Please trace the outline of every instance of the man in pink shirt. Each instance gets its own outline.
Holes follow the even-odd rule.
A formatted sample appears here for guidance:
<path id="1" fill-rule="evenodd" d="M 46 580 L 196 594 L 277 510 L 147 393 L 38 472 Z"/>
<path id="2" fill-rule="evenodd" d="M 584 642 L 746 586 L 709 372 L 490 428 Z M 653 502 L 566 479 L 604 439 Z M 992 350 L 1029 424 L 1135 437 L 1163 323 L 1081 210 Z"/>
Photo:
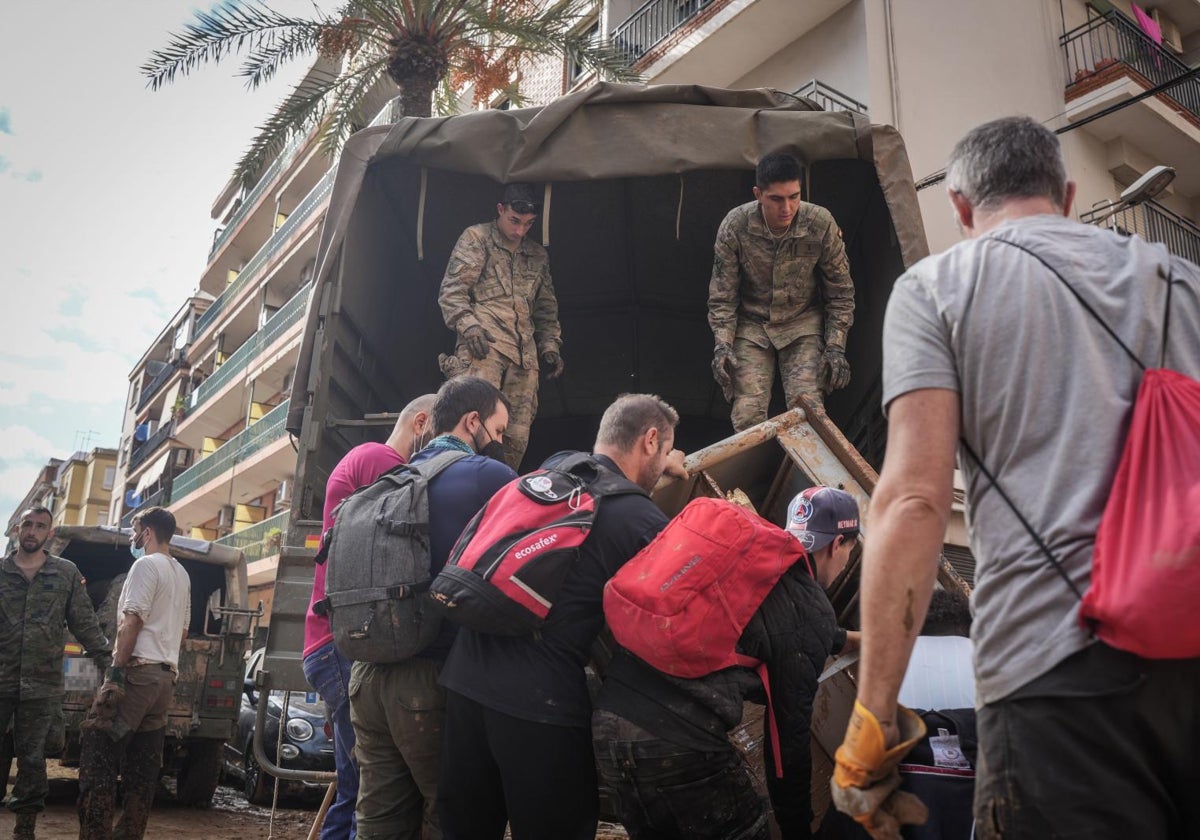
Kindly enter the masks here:
<path id="1" fill-rule="evenodd" d="M 326 565 L 322 563 L 315 566 L 312 598 L 306 617 L 303 669 L 307 680 L 322 698 L 333 730 L 337 779 L 337 796 L 327 814 L 320 836 L 321 840 L 353 840 L 356 836 L 355 808 L 359 784 L 358 768 L 354 758 L 355 735 L 350 719 L 348 686 L 352 662 L 340 654 L 334 643 L 329 617 L 314 614 L 312 605 L 325 598 Z M 351 449 L 332 471 L 327 482 L 323 512 L 322 532 L 327 533 L 334 523 L 333 513 L 340 502 L 360 487 L 370 484 L 387 471 L 407 462 L 432 436 L 430 417 L 435 395 L 428 394 L 415 399 L 404 408 L 386 444 L 368 442 Z"/>

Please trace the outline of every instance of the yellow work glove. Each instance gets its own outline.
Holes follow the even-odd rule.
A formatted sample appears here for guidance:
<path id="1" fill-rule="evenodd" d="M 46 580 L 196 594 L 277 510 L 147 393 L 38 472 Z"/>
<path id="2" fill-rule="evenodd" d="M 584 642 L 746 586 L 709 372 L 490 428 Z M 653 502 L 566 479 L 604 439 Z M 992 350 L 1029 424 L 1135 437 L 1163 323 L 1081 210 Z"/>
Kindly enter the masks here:
<path id="1" fill-rule="evenodd" d="M 897 706 L 897 722 L 900 732 L 900 742 L 890 749 L 885 749 L 885 738 L 879 721 L 868 709 L 856 700 L 843 743 L 836 752 L 836 764 L 832 784 L 832 798 L 838 810 L 852 817 L 876 840 L 900 840 L 901 824 L 923 824 L 929 815 L 926 806 L 913 794 L 898 790 L 900 783 L 898 765 L 903 757 L 926 733 L 925 725 L 918 715 L 903 706 Z"/>

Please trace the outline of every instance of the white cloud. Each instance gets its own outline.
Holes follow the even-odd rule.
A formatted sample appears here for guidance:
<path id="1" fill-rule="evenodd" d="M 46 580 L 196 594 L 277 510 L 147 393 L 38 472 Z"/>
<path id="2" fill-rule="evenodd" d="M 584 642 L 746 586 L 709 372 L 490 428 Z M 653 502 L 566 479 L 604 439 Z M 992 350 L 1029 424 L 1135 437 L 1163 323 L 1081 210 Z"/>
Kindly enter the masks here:
<path id="1" fill-rule="evenodd" d="M 32 457 L 37 458 L 48 454 L 54 449 L 54 445 L 45 437 L 27 426 L 18 425 L 0 426 L 0 463 L 7 462 L 11 460 Z"/>

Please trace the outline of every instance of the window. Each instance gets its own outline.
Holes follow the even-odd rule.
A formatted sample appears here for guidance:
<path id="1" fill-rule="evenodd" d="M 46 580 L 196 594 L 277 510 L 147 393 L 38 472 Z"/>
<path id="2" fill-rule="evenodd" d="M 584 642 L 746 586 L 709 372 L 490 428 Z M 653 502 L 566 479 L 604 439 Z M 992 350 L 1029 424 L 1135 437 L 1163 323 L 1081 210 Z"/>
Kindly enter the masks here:
<path id="1" fill-rule="evenodd" d="M 129 403 L 129 408 L 132 409 L 136 406 L 138 399 L 140 382 L 136 381 L 132 383 L 131 390 L 131 395 Z"/>
<path id="2" fill-rule="evenodd" d="M 113 487 L 115 482 L 116 466 L 105 467 L 103 478 L 102 486 L 104 490 L 111 490 Z"/>
<path id="3" fill-rule="evenodd" d="M 579 59 L 575 54 L 568 55 L 567 88 L 574 87 L 590 70 Z M 600 36 L 600 24 L 598 18 L 585 27 L 581 33 L 588 43 L 594 45 L 598 43 Z"/>

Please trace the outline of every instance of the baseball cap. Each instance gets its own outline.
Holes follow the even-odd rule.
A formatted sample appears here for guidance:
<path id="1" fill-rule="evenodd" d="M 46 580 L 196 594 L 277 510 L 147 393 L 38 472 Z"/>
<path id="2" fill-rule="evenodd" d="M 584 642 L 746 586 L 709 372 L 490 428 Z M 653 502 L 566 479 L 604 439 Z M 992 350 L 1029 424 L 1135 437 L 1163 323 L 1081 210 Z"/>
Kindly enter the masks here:
<path id="1" fill-rule="evenodd" d="M 522 214 L 538 212 L 533 186 L 528 183 L 517 182 L 506 185 L 503 192 L 501 203 Z"/>
<path id="2" fill-rule="evenodd" d="M 803 491 L 793 498 L 788 508 L 786 530 L 798 539 L 807 551 L 814 552 L 824 548 L 839 534 L 856 534 L 859 530 L 859 512 L 857 503 L 852 496 L 844 491 L 826 486 L 814 486 Z"/>

